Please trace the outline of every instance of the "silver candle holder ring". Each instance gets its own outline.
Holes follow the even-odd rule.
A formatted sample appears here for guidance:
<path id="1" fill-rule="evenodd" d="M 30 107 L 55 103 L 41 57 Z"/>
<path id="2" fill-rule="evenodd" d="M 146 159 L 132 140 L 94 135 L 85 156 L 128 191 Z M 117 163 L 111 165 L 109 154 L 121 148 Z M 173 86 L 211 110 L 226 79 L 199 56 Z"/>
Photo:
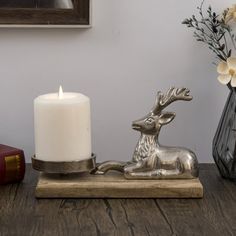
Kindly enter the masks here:
<path id="1" fill-rule="evenodd" d="M 37 159 L 36 155 L 31 158 L 32 162 L 32 166 L 35 170 L 46 173 L 51 174 L 65 174 L 76 173 L 89 172 L 96 168 L 96 155 L 92 154 L 91 158 L 84 160 L 61 162 L 46 161 L 38 159 Z"/>

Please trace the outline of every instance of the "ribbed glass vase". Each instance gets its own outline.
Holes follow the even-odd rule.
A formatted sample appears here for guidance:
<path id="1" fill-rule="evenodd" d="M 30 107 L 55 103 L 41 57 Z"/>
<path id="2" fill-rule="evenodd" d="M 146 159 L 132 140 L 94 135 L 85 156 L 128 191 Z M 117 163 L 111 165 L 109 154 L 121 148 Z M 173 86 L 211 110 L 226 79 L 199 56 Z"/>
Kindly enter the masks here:
<path id="1" fill-rule="evenodd" d="M 222 177 L 234 180 L 236 180 L 236 93 L 235 89 L 231 89 L 228 98 L 226 102 L 225 107 L 216 132 L 213 142 L 213 157 Z"/>

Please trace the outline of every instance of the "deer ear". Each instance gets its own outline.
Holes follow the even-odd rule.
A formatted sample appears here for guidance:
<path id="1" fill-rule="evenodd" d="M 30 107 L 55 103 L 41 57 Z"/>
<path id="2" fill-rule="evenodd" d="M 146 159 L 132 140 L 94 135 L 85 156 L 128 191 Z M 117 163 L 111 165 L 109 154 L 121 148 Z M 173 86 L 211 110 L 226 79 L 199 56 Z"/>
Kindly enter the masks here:
<path id="1" fill-rule="evenodd" d="M 164 112 L 166 113 L 162 113 L 159 117 L 159 124 L 164 125 L 165 125 L 171 122 L 175 117 L 175 113 L 171 112 Z"/>

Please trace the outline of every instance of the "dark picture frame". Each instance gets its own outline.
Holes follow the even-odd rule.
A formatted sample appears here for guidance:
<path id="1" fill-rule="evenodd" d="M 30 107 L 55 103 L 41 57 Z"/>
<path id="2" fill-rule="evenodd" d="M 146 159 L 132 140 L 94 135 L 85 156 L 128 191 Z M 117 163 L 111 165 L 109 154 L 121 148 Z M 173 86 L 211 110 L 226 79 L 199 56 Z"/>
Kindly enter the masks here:
<path id="1" fill-rule="evenodd" d="M 27 3 L 29 5 L 17 5 L 11 4 L 10 6 L 8 1 L 4 6 L 4 0 L 0 0 L 0 27 L 23 26 L 29 26 L 54 27 L 60 26 L 77 27 L 91 27 L 90 16 L 90 0 L 70 0 L 72 4 L 73 4 L 71 8 L 64 8 L 48 6 L 38 5 L 31 5 Z M 39 0 L 29 0 L 36 4 Z M 15 0 L 18 1 L 25 1 L 23 0 Z M 14 0 L 11 2 L 14 3 Z"/>

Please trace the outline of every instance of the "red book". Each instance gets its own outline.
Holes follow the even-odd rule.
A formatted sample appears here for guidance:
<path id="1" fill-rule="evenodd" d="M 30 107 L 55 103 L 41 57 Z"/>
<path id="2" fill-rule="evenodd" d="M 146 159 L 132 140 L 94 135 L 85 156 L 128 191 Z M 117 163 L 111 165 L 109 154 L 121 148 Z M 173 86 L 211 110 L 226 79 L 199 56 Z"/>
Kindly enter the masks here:
<path id="1" fill-rule="evenodd" d="M 4 145 L 0 144 L 0 184 L 3 184 L 17 182 L 23 180 L 25 172 L 25 159 L 23 150 L 22 150 Z"/>

